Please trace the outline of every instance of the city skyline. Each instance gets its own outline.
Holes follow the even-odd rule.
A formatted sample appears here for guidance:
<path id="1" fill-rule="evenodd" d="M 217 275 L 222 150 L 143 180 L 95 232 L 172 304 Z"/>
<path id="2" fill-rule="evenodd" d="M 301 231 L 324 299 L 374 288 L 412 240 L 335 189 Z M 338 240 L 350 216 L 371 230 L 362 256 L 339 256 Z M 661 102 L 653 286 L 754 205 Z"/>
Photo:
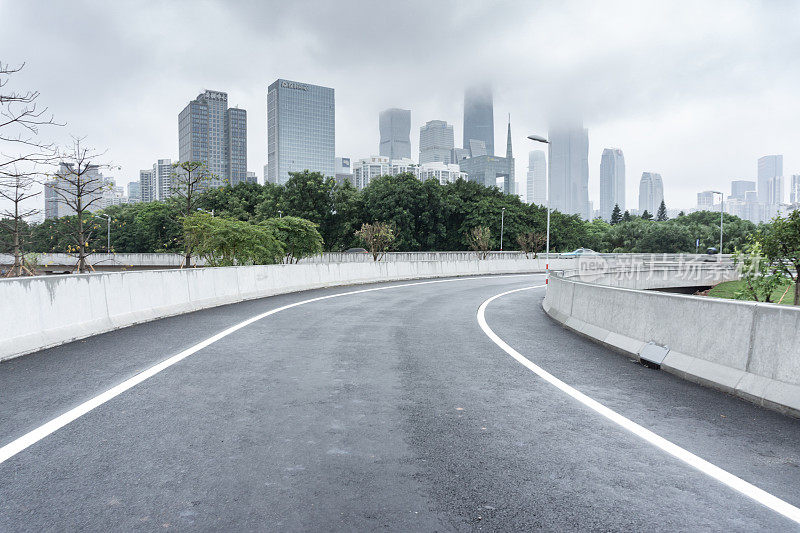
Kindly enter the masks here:
<path id="1" fill-rule="evenodd" d="M 206 88 L 227 91 L 230 103 L 249 112 L 248 169 L 259 173 L 266 162 L 265 89 L 277 77 L 305 80 L 337 89 L 336 155 L 359 159 L 373 154 L 379 135 L 375 117 L 384 108 L 412 109 L 411 150 L 416 153 L 418 128 L 430 119 L 445 119 L 461 138 L 464 88 L 489 79 L 494 86 L 494 107 L 500 117 L 511 111 L 515 116 L 514 143 L 523 150 L 527 133 L 544 134 L 553 122 L 549 113 L 572 103 L 589 129 L 589 200 L 599 206 L 599 164 L 603 148 L 614 145 L 624 150 L 629 177 L 655 167 L 667 181 L 666 202 L 670 208 L 692 208 L 698 188 L 727 190 L 732 179 L 756 179 L 756 159 L 767 154 L 784 154 L 785 180 L 800 169 L 800 135 L 795 131 L 800 112 L 789 92 L 799 78 L 794 57 L 762 61 L 776 50 L 793 50 L 798 37 L 784 29 L 798 12 L 795 6 L 708 5 L 697 12 L 693 23 L 683 21 L 681 5 L 641 8 L 611 4 L 603 7 L 571 2 L 565 7 L 496 9 L 471 6 L 451 28 L 465 28 L 473 19 L 487 22 L 477 29 L 481 36 L 493 35 L 501 26 L 514 48 L 486 38 L 482 49 L 447 36 L 437 48 L 421 55 L 419 38 L 433 22 L 414 20 L 409 40 L 413 51 L 398 66 L 415 76 L 400 77 L 392 84 L 358 78 L 354 74 L 386 56 L 385 42 L 366 51 L 361 15 L 343 18 L 331 7 L 307 15 L 300 7 L 289 7 L 266 18 L 266 9 L 256 6 L 232 8 L 213 2 L 195 9 L 207 16 L 212 12 L 234 28 L 195 42 L 174 25 L 184 11 L 180 4 L 137 10 L 121 5 L 86 8 L 53 4 L 47 10 L 5 1 L 3 11 L 21 22 L 33 20 L 42 30 L 43 46 L 25 50 L 18 27 L 8 27 L 0 39 L 8 61 L 28 63 L 14 82 L 15 88 L 40 90 L 42 103 L 68 126 L 47 134 L 60 143 L 67 143 L 71 134 L 86 136 L 86 143 L 106 152 L 106 159 L 123 168 L 112 175 L 122 184 L 138 179 L 138 172 L 160 158 L 178 159 L 173 118 L 192 96 Z M 457 67 L 447 85 L 419 83 L 446 59 L 467 53 L 474 56 L 471 66 Z M 76 55 L 94 63 L 97 74 L 65 84 L 60 65 Z M 298 44 L 306 37 L 266 33 L 250 21 L 266 21 L 268 28 L 303 27 L 302 35 L 315 34 L 313 51 Z M 554 39 L 553 29 L 569 23 L 582 30 L 564 35 L 556 54 L 546 44 Z M 64 22 L 80 15 L 84 23 L 79 36 L 66 32 Z M 627 180 L 626 204 L 635 205 L 638 193 L 636 179 Z M 675 29 L 656 44 L 643 37 L 668 28 Z M 624 25 L 596 24 L 599 15 L 623 19 Z M 363 55 L 358 62 L 332 61 L 356 50 Z M 611 59 L 616 63 L 602 72 L 585 67 Z M 524 189 L 526 165 L 516 165 L 516 180 Z M 231 61 L 210 71 L 203 67 L 209 58 L 218 62 L 223 58 Z M 393 13 L 399 23 L 411 23 L 410 11 Z M 496 121 L 494 139 L 504 138 L 505 123 Z M 150 32 L 168 28 L 166 39 L 152 40 Z M 447 13 L 453 5 L 427 6 L 433 13 Z M 645 88 L 629 79 L 659 79 Z M 247 48 L 253 57 L 238 59 L 236 51 Z M 152 77 L 152 72 L 170 71 L 170 77 Z M 254 60 L 260 68 L 241 68 Z M 124 31 L 125 41 L 112 37 Z M 184 40 L 196 46 L 176 46 Z M 474 79 L 479 69 L 484 80 Z"/>

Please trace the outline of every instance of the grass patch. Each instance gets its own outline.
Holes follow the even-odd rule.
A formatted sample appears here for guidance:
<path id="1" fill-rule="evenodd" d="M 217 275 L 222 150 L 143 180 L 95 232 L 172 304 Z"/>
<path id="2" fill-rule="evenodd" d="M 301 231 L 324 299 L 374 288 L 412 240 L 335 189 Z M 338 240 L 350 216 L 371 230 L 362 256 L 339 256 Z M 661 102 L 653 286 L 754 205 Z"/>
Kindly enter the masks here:
<path id="1" fill-rule="evenodd" d="M 735 294 L 744 289 L 745 285 L 744 281 L 739 280 L 737 281 L 730 281 L 722 282 L 711 288 L 707 293 L 708 296 L 720 298 L 735 299 Z M 777 303 L 786 291 L 786 293 L 781 303 L 787 305 L 793 305 L 794 301 L 794 297 L 793 284 L 789 283 L 782 285 L 772 293 L 771 303 Z"/>

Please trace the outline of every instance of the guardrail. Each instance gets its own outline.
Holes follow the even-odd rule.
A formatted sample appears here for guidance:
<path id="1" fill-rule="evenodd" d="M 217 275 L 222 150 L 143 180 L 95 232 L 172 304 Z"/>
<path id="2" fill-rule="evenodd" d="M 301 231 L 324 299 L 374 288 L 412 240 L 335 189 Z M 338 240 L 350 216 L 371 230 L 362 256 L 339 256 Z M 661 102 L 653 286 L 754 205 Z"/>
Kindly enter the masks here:
<path id="1" fill-rule="evenodd" d="M 800 309 L 795 307 L 657 292 L 642 289 L 690 284 L 703 285 L 736 277 L 736 272 L 724 265 L 709 264 L 697 268 L 693 276 L 687 276 L 685 269 L 657 266 L 648 271 L 642 270 L 632 277 L 623 272 L 596 272 L 593 280 L 589 272 L 568 271 L 551 276 L 543 307 L 550 316 L 570 329 L 631 357 L 648 362 L 677 375 L 730 393 L 763 406 L 798 416 L 800 411 Z"/>
<path id="2" fill-rule="evenodd" d="M 130 254 L 124 253 L 93 253 L 87 258 L 91 271 L 100 272 L 135 270 L 171 269 L 183 267 L 185 257 L 181 254 L 165 253 Z M 658 262 L 704 261 L 729 260 L 729 255 L 715 256 L 688 254 L 598 254 L 597 257 L 610 261 L 624 261 L 630 264 L 640 264 Z M 476 253 L 468 251 L 442 251 L 440 252 L 390 252 L 384 255 L 380 262 L 429 261 L 472 261 L 478 257 Z M 49 274 L 74 272 L 78 259 L 73 255 L 62 253 L 35 254 L 37 271 Z M 369 263 L 374 261 L 371 254 L 338 252 L 328 252 L 300 260 L 300 264 L 329 263 Z M 510 260 L 533 259 L 535 255 L 514 251 L 494 251 L 487 254 L 486 260 Z M 9 254 L 0 254 L 0 270 L 14 264 L 13 256 Z M 577 262 L 578 257 L 567 254 L 550 253 L 551 262 L 561 259 Z M 196 266 L 205 266 L 206 262 L 201 258 L 194 257 L 192 264 Z M 538 253 L 538 260 L 545 260 L 545 253 Z"/>
<path id="3" fill-rule="evenodd" d="M 274 265 L 143 271 L 25 277 L 0 280 L 0 361 L 67 342 L 142 322 L 211 307 L 279 294 L 325 287 L 387 281 L 472 275 L 541 272 L 545 263 L 533 259 L 477 260 L 467 261 L 400 261 L 382 262 Z"/>

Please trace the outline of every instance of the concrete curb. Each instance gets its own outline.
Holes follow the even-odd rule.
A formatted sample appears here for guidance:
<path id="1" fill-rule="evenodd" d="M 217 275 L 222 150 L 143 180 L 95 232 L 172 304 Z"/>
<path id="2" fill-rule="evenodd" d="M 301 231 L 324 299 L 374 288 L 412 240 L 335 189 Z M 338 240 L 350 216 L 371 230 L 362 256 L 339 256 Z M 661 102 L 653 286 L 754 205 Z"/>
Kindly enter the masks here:
<path id="1" fill-rule="evenodd" d="M 773 373 L 790 376 L 799 363 L 800 356 L 793 343 L 795 338 L 788 332 L 800 318 L 800 309 L 779 309 L 748 303 L 691 297 L 698 305 L 739 305 L 730 312 L 706 310 L 701 315 L 706 322 L 700 328 L 720 333 L 734 327 L 747 333 L 748 341 L 740 349 L 747 354 L 731 354 L 725 361 L 744 361 L 740 368 L 715 360 L 718 356 L 701 351 L 689 354 L 670 348 L 659 368 L 685 379 L 731 394 L 749 402 L 795 417 L 800 417 L 800 385 L 756 373 L 752 370 L 757 367 Z M 651 337 L 637 338 L 576 318 L 573 313 L 573 301 L 569 305 L 569 313 L 563 310 L 567 303 L 561 290 L 569 292 L 568 300 L 584 297 L 579 293 L 592 284 L 552 276 L 542 307 L 548 316 L 568 329 L 630 358 L 639 361 L 644 346 L 655 339 Z M 608 300 L 616 309 L 595 310 L 584 315 L 600 317 L 607 313 L 621 312 L 619 306 L 636 302 L 636 311 L 643 322 L 655 315 L 650 307 L 663 309 L 675 295 L 604 286 L 602 290 L 615 299 Z M 686 315 L 684 322 L 671 329 L 671 337 L 649 327 L 640 327 L 638 331 L 649 331 L 658 337 L 659 344 L 670 346 L 678 344 L 688 346 L 684 339 L 677 339 L 674 332 L 686 331 L 689 336 L 697 332 L 698 326 L 690 322 L 696 317 Z M 764 314 L 772 314 L 769 325 L 764 324 Z M 740 318 L 740 323 L 730 323 L 731 316 Z M 765 329 L 759 333 L 766 336 L 766 340 L 759 337 L 758 327 Z M 558 309 L 551 302 L 560 302 L 562 309 Z M 775 331 L 784 332 L 784 336 L 776 335 Z M 685 299 L 681 305 L 687 305 Z"/>

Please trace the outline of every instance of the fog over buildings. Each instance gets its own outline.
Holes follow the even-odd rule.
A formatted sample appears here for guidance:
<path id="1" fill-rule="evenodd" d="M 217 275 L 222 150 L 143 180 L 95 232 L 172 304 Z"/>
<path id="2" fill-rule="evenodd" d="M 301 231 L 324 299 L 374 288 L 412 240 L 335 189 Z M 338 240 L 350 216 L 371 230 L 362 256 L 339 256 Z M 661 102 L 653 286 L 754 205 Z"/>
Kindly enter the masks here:
<path id="1" fill-rule="evenodd" d="M 492 140 L 506 140 L 506 113 L 514 115 L 513 141 L 519 155 L 537 148 L 525 136 L 563 126 L 564 118 L 577 116 L 589 133 L 587 199 L 600 206 L 599 171 L 603 148 L 617 146 L 625 152 L 626 204 L 636 206 L 640 173 L 654 169 L 663 176 L 667 207 L 693 207 L 698 190 L 729 190 L 731 180 L 758 180 L 757 159 L 766 154 L 783 154 L 784 197 L 790 198 L 790 176 L 800 170 L 800 101 L 794 96 L 800 80 L 799 4 L 787 2 L 613 2 L 569 1 L 561 3 L 403 2 L 364 10 L 359 2 L 173 2 L 26 2 L 0 0 L 0 45 L 5 63 L 27 63 L 8 88 L 41 91 L 39 101 L 67 126 L 42 132 L 57 143 L 68 143 L 71 135 L 85 136 L 87 144 L 107 153 L 105 159 L 122 168 L 113 175 L 122 187 L 161 159 L 179 160 L 176 115 L 197 95 L 211 89 L 228 94 L 228 107 L 247 110 L 247 170 L 261 170 L 267 162 L 267 87 L 277 79 L 295 80 L 335 89 L 335 154 L 356 160 L 376 154 L 380 138 L 377 115 L 387 108 L 411 109 L 410 154 L 419 154 L 419 128 L 430 120 L 443 120 L 453 127 L 457 145 L 463 145 L 465 88 L 491 85 L 494 115 Z M 516 183 L 525 191 L 528 164 L 515 164 Z M 402 46 L 386 36 L 386 24 L 373 24 L 378 16 L 402 36 Z M 90 65 L 91 75 L 79 74 L 78 65 Z M 213 22 L 214 31 L 196 31 Z M 488 155 L 498 147 L 485 142 Z"/>

